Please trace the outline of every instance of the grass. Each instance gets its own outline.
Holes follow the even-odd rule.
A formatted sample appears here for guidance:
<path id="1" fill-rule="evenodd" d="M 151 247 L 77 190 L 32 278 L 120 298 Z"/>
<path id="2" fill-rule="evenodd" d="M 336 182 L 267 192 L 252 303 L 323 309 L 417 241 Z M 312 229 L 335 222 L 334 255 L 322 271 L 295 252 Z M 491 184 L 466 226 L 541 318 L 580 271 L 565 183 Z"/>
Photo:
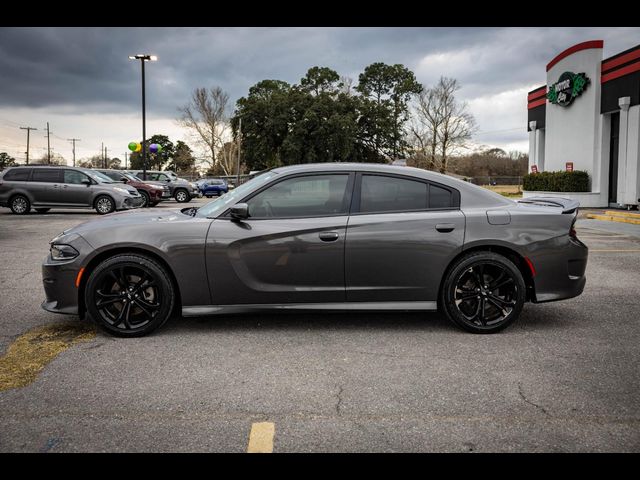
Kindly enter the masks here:
<path id="1" fill-rule="evenodd" d="M 486 188 L 502 195 L 509 198 L 522 198 L 522 190 L 520 185 L 482 185 L 483 188 Z"/>

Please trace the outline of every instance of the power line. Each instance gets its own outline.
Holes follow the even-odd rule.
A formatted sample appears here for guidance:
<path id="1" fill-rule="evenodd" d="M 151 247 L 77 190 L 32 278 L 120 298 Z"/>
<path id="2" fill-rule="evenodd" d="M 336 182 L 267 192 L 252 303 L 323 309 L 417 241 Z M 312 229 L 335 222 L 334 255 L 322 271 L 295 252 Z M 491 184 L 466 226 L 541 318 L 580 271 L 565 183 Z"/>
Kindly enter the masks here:
<path id="1" fill-rule="evenodd" d="M 29 162 L 29 155 L 30 135 L 30 131 L 33 130 L 37 130 L 37 128 L 30 127 L 26 126 L 28 127 L 19 127 L 20 129 L 28 131 L 27 132 L 27 139 L 26 158 L 26 163 L 28 166 Z"/>

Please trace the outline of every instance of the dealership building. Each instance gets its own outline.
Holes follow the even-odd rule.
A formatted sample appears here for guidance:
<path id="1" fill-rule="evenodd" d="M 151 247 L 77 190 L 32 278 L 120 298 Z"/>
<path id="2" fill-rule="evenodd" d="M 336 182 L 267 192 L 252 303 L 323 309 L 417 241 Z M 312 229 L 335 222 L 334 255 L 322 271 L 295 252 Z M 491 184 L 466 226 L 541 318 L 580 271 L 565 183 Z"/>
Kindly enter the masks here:
<path id="1" fill-rule="evenodd" d="M 603 60 L 603 40 L 592 40 L 575 45 L 558 54 L 546 67 L 546 84 L 530 92 L 528 98 L 529 172 L 568 170 L 583 170 L 588 172 L 590 179 L 590 192 L 561 193 L 563 197 L 575 198 L 584 207 L 636 207 L 640 202 L 640 44 Z M 525 196 L 540 195 L 540 192 L 525 192 Z"/>

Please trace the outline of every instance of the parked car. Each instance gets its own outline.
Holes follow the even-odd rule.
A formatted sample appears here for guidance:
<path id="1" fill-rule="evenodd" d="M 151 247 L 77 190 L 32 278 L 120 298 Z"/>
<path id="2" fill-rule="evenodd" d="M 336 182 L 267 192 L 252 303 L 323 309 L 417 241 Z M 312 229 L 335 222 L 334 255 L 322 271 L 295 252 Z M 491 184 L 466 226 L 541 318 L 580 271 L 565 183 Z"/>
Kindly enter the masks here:
<path id="1" fill-rule="evenodd" d="M 146 182 L 137 177 L 133 174 L 118 170 L 106 169 L 95 169 L 113 180 L 113 181 L 127 184 L 137 189 L 144 201 L 142 207 L 155 207 L 161 200 L 171 198 L 170 188 L 165 183 L 148 180 Z"/>
<path id="2" fill-rule="evenodd" d="M 196 182 L 203 196 L 205 196 L 209 198 L 213 196 L 220 196 L 228 192 L 229 188 L 226 180 L 222 179 L 217 179 L 213 178 L 211 179 L 202 179 Z"/>
<path id="3" fill-rule="evenodd" d="M 162 171 L 146 170 L 147 180 L 158 181 L 162 182 L 169 186 L 171 195 L 179 203 L 189 202 L 194 198 L 201 196 L 200 190 L 196 184 L 180 178 L 173 172 L 169 171 Z M 142 170 L 130 170 L 129 172 L 142 179 Z"/>
<path id="4" fill-rule="evenodd" d="M 515 202 L 488 190 L 447 176 L 419 169 L 372 164 L 328 163 L 277 168 L 258 175 L 227 194 L 199 208 L 170 209 L 164 213 L 139 211 L 114 215 L 79 225 L 54 238 L 42 269 L 46 299 L 42 306 L 48 311 L 89 316 L 106 331 L 119 336 L 141 336 L 161 326 L 173 315 L 193 316 L 240 311 L 285 310 L 442 310 L 454 324 L 475 334 L 501 331 L 517 319 L 526 301 L 541 303 L 579 296 L 585 287 L 588 249 L 576 236 L 577 202 L 561 198 L 529 198 Z"/>
<path id="5" fill-rule="evenodd" d="M 44 165 L 8 167 L 0 176 L 0 206 L 8 207 L 16 214 L 28 214 L 33 207 L 39 213 L 45 213 L 52 208 L 94 208 L 100 214 L 106 214 L 118 210 L 137 208 L 143 204 L 143 199 L 135 188 L 114 182 L 110 178 L 90 169 Z"/>

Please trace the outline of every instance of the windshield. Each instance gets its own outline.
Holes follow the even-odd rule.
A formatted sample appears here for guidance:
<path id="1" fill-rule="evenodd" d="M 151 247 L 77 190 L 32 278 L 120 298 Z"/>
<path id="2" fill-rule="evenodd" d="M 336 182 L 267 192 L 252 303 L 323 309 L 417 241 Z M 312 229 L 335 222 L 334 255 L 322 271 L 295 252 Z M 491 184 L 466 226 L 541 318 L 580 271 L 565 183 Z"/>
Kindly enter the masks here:
<path id="1" fill-rule="evenodd" d="M 260 174 L 219 198 L 210 202 L 199 208 L 195 216 L 213 218 L 220 214 L 232 205 L 236 203 L 244 197 L 248 192 L 265 184 L 278 174 L 271 170 Z"/>
<path id="2" fill-rule="evenodd" d="M 87 174 L 96 181 L 100 183 L 117 183 L 103 173 L 96 171 L 86 171 Z"/>
<path id="3" fill-rule="evenodd" d="M 142 182 L 142 180 L 138 177 L 132 174 L 127 173 L 123 173 L 124 176 L 130 180 L 136 181 L 138 182 Z"/>

